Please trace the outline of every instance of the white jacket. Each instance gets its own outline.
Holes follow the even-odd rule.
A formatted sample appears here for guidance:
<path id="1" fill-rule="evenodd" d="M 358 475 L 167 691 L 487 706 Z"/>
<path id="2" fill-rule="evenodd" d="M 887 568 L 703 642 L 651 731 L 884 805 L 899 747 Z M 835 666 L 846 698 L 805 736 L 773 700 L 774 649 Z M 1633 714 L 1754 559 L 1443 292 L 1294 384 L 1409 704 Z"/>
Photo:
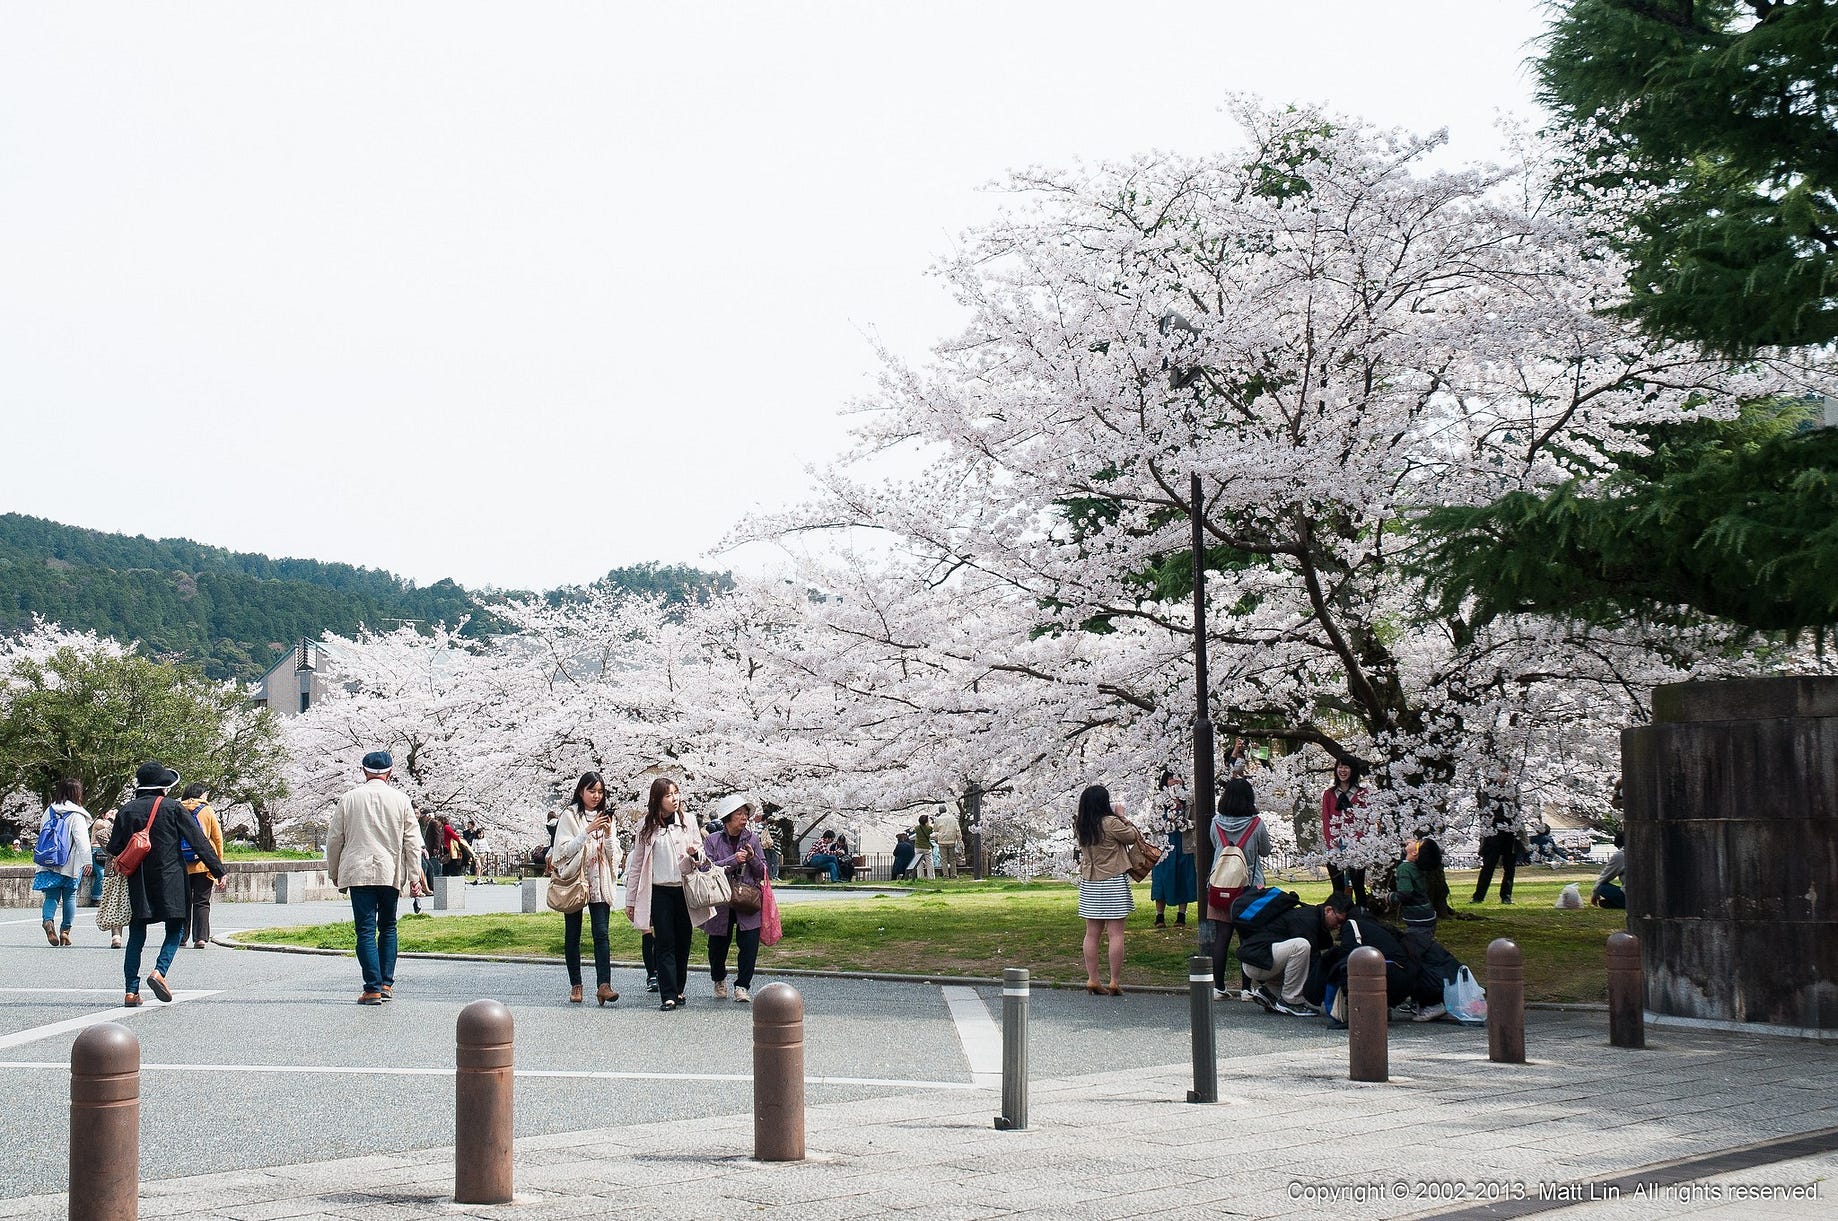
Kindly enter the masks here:
<path id="1" fill-rule="evenodd" d="M 79 880 L 92 863 L 91 837 L 92 817 L 84 807 L 71 802 L 57 802 L 50 807 L 41 821 L 40 832 L 50 822 L 52 810 L 64 815 L 65 823 L 64 833 L 68 839 L 69 849 L 66 863 L 56 872 L 65 877 Z"/>
<path id="2" fill-rule="evenodd" d="M 572 877 L 578 870 L 583 870 L 588 884 L 588 902 L 609 903 L 614 901 L 616 879 L 621 862 L 621 851 L 616 834 L 588 834 L 589 817 L 570 804 L 562 809 L 557 819 L 555 840 L 549 858 L 554 874 L 564 878 Z"/>
<path id="3" fill-rule="evenodd" d="M 355 886 L 381 886 L 403 891 L 422 879 L 421 862 L 423 844 L 412 806 L 405 794 L 381 780 L 371 779 L 342 795 L 328 823 L 326 857 L 328 873 L 335 888 L 343 891 Z"/>

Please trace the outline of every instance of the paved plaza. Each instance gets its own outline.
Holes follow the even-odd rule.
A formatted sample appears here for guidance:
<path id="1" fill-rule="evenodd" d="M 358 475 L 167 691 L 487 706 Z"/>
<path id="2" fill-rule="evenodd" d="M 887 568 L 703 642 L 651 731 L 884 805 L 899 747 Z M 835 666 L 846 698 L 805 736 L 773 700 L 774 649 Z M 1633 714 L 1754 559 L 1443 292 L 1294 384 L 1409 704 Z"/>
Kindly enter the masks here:
<path id="1" fill-rule="evenodd" d="M 803 1221 L 902 1213 L 920 1217 L 1417 1216 L 1829 1216 L 1838 1187 L 1838 1045 L 1652 1027 L 1646 1052 L 1609 1048 L 1602 1013 L 1534 1011 L 1528 1018 L 1528 1065 L 1489 1064 L 1484 1031 L 1441 1024 L 1393 1026 L 1390 1084 L 1348 1083 L 1344 1034 L 1235 1003 L 1216 1005 L 1221 1104 L 1190 1106 L 1186 998 L 1036 991 L 1030 1027 L 1030 1127 L 997 1133 L 1000 990 L 837 978 L 794 980 L 807 1002 L 808 1161 L 778 1166 L 751 1162 L 750 1011 L 709 997 L 704 975 L 681 1014 L 656 1013 L 636 971 L 616 971 L 617 1007 L 567 1006 L 560 965 L 404 960 L 393 1005 L 358 1009 L 352 959 L 213 948 L 182 951 L 171 977 L 180 1001 L 119 1012 L 118 956 L 83 923 L 75 949 L 46 948 L 30 910 L 0 911 L 0 1078 L 10 1101 L 0 1112 L 0 1218 L 60 1216 L 65 1182 L 69 1045 L 83 1023 L 121 1019 L 142 1042 L 142 1215 L 248 1218 L 492 1215 L 551 1218 L 655 1214 L 723 1218 L 783 1208 Z M 517 1020 L 516 1204 L 499 1209 L 453 1206 L 453 1021 L 463 1004 L 484 995 L 506 1002 Z M 339 904 L 218 906 L 218 931 L 336 915 Z"/>

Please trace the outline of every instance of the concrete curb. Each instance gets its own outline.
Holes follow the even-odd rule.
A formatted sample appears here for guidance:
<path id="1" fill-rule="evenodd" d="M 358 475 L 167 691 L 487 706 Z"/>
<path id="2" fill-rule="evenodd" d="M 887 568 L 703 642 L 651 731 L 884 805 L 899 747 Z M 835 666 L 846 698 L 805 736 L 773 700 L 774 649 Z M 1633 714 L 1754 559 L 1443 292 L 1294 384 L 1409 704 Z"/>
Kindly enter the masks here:
<path id="1" fill-rule="evenodd" d="M 999 978 L 893 973 L 834 971 L 790 968 L 758 973 L 775 977 L 835 979 L 907 983 L 939 986 L 1002 987 L 1003 981 Z M 447 961 L 503 963 L 527 965 L 562 965 L 562 959 L 550 957 L 419 952 L 400 952 L 397 958 Z M 236 950 L 354 958 L 355 952 L 280 944 L 255 944 L 214 937 L 212 943 Z M 1607 1004 L 1528 1002 L 1525 1009 L 1558 1012 L 1607 1012 Z M 1188 989 L 1162 985 L 1130 985 L 1126 994 L 1188 996 Z M 1042 989 L 1083 991 L 1083 982 L 1030 979 L 1030 986 Z M 613 960 L 611 967 L 642 970 L 643 962 Z"/>

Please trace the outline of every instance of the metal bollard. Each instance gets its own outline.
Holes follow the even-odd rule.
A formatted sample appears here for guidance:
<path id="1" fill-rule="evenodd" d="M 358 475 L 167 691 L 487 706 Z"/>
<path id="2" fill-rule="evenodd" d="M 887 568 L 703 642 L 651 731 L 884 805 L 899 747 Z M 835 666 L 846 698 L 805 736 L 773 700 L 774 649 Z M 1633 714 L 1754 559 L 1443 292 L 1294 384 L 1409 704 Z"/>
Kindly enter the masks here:
<path id="1" fill-rule="evenodd" d="M 1349 1080 L 1381 1083 L 1388 1081 L 1388 1031 L 1389 1009 L 1385 959 L 1380 951 L 1369 945 L 1354 950 L 1348 961 Z"/>
<path id="2" fill-rule="evenodd" d="M 1189 1103 L 1214 1103 L 1218 1101 L 1215 1035 L 1213 1016 L 1213 980 L 1211 958 L 1197 955 L 1189 958 L 1190 1014 L 1192 1033 L 1193 1088 L 1186 1094 Z"/>
<path id="3" fill-rule="evenodd" d="M 1027 1046 L 1029 997 L 1030 993 L 1029 972 L 1025 969 L 1005 968 L 1003 974 L 1003 1008 L 1002 1113 L 993 1120 L 996 1130 L 1024 1130 L 1027 1126 L 1028 1061 Z"/>
<path id="4" fill-rule="evenodd" d="M 455 1203 L 495 1204 L 512 1202 L 514 1020 L 508 1008 L 496 1000 L 480 999 L 466 1006 L 457 1018 L 456 1033 Z"/>
<path id="5" fill-rule="evenodd" d="M 68 1215 L 71 1221 L 132 1221 L 137 1215 L 139 1138 L 140 1050 L 136 1035 L 118 1023 L 103 1023 L 85 1028 L 76 1038 L 71 1049 L 71 1101 L 68 1175 Z"/>
<path id="6" fill-rule="evenodd" d="M 1645 984 L 1641 944 L 1637 935 L 1617 931 L 1607 938 L 1607 984 L 1611 1046 L 1639 1049 L 1645 1047 L 1644 1028 Z"/>
<path id="7" fill-rule="evenodd" d="M 1487 1024 L 1490 1061 L 1498 1063 L 1524 1064 L 1525 1060 L 1524 1039 L 1524 971 L 1522 950 L 1510 938 L 1497 938 L 1490 943 L 1486 952 L 1487 972 Z"/>
<path id="8" fill-rule="evenodd" d="M 754 1045 L 754 1156 L 757 1161 L 803 1161 L 805 1152 L 803 1005 L 801 995 L 787 983 L 774 982 L 759 990 L 752 998 Z"/>

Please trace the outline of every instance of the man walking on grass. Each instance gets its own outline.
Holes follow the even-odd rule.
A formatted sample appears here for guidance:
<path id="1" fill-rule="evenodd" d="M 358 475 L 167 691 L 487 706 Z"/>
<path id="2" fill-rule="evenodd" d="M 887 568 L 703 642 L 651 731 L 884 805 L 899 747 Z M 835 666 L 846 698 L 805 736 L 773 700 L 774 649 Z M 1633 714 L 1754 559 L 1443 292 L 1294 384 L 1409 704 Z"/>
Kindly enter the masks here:
<path id="1" fill-rule="evenodd" d="M 388 751 L 378 750 L 365 755 L 361 762 L 365 782 L 342 795 L 329 822 L 326 849 L 327 870 L 335 888 L 349 893 L 354 915 L 357 954 L 364 981 L 358 1004 L 376 1006 L 392 998 L 397 947 L 397 906 L 401 891 L 422 886 L 422 837 L 409 798 L 389 783 L 394 761 Z"/>

